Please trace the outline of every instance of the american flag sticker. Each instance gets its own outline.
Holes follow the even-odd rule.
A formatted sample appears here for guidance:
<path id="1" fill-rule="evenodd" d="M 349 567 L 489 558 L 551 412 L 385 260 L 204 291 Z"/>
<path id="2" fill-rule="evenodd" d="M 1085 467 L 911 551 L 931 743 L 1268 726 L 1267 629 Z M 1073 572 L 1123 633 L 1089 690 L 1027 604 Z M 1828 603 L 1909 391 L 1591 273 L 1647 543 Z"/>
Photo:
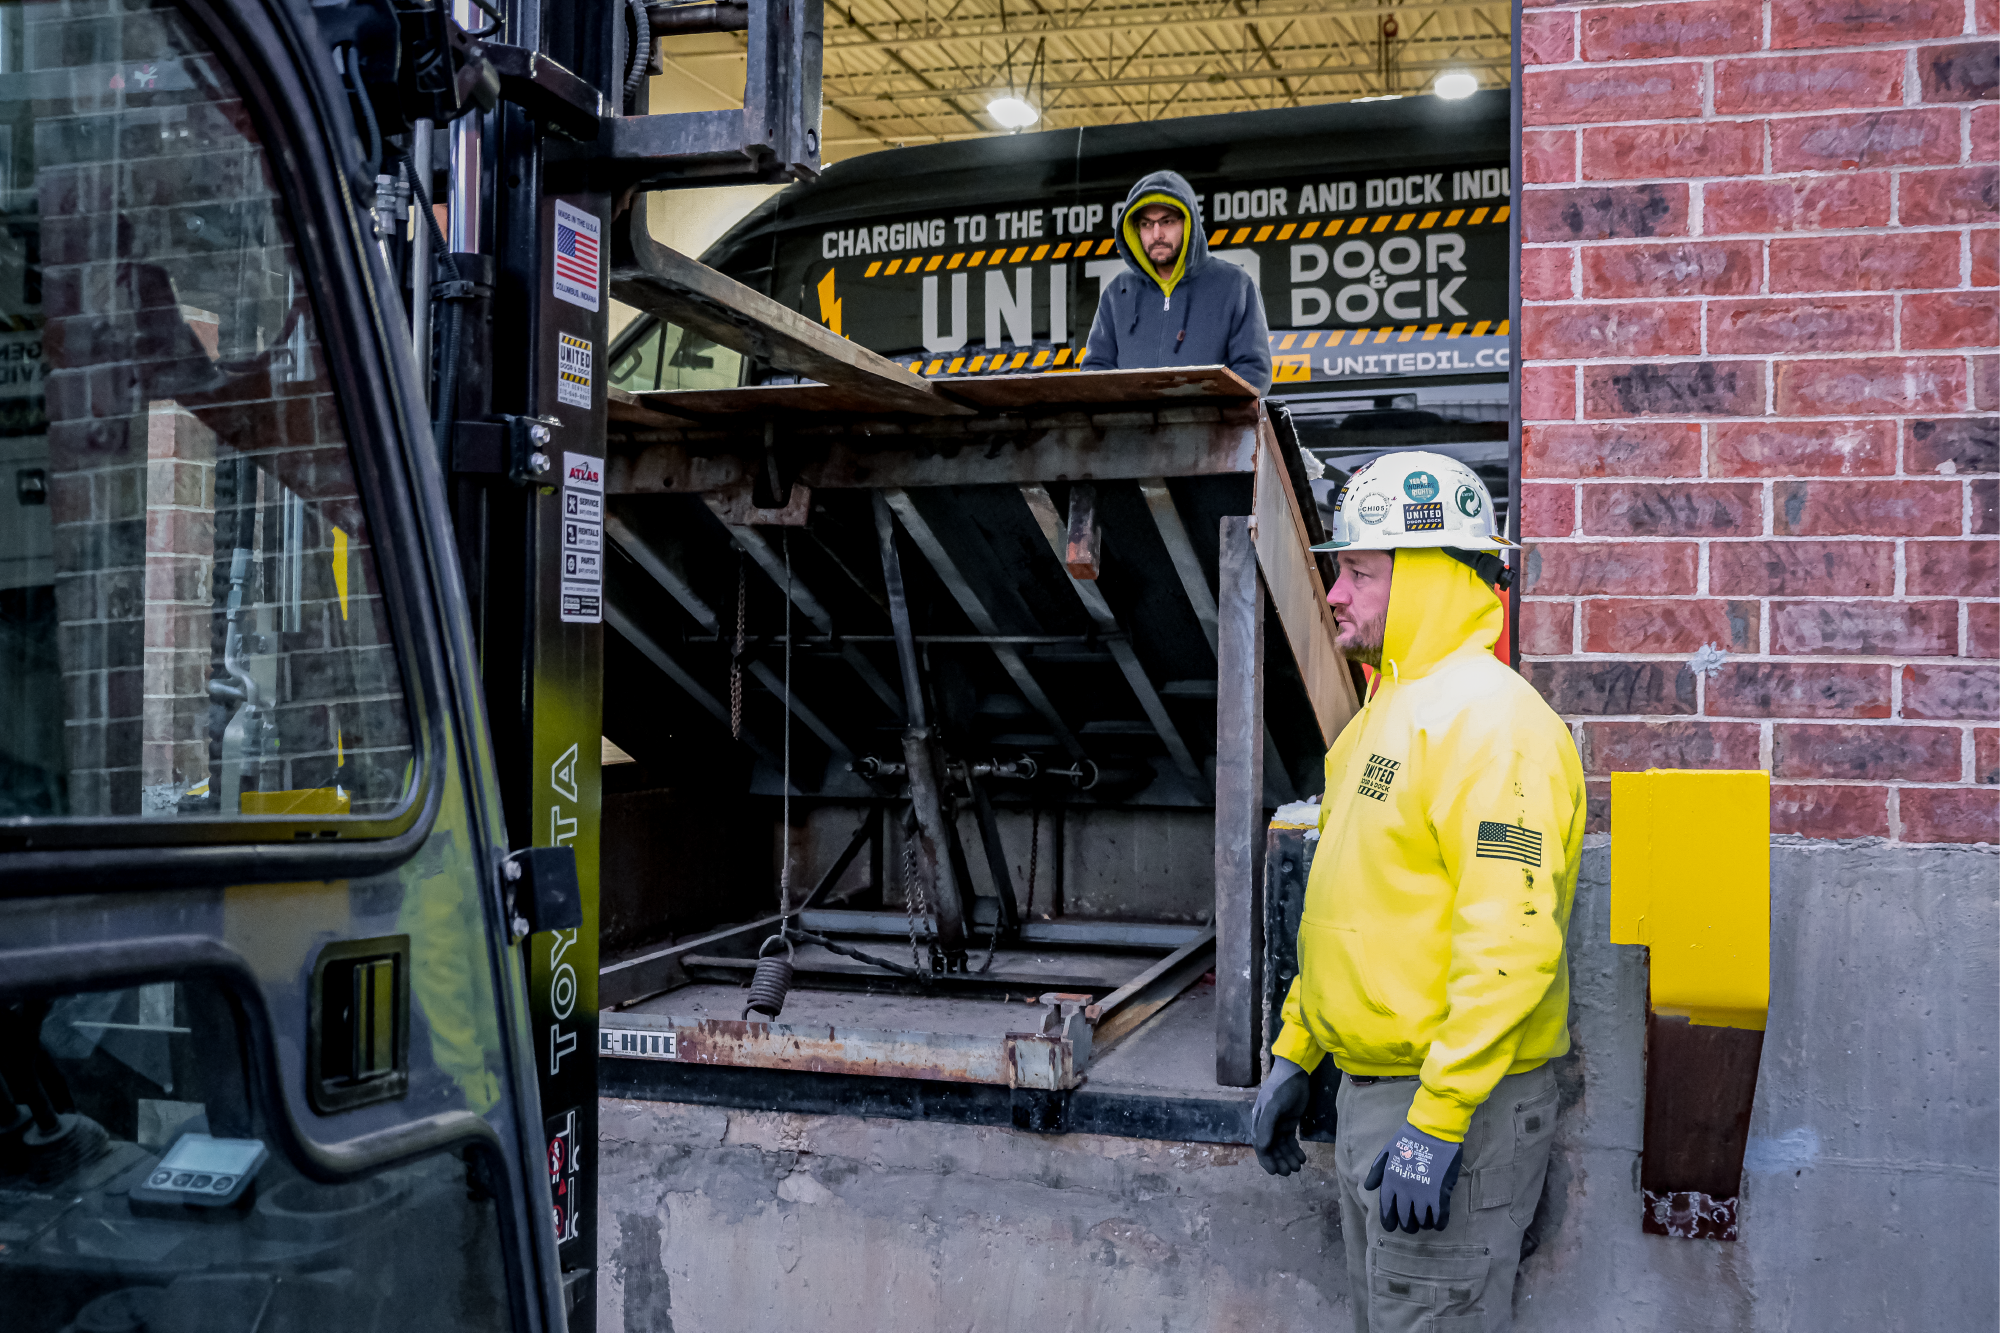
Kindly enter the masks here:
<path id="1" fill-rule="evenodd" d="M 1542 863 L 1542 835 L 1536 831 L 1496 821 L 1482 821 L 1477 830 L 1476 857 L 1514 860 L 1530 866 L 1540 867 Z"/>
<path id="2" fill-rule="evenodd" d="M 601 267 L 600 243 L 601 224 L 598 218 L 558 199 L 555 203 L 555 228 L 553 278 L 553 295 L 558 299 L 594 312 L 600 309 Z"/>

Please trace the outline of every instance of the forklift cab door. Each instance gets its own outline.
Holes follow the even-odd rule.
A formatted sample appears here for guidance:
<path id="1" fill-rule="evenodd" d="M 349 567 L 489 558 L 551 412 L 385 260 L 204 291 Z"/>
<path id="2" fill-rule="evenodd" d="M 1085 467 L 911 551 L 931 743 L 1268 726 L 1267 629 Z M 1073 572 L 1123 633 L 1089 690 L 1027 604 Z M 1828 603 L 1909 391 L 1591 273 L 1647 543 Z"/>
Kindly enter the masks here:
<path id="1" fill-rule="evenodd" d="M 497 889 L 505 841 L 443 497 L 395 292 L 356 198 L 352 109 L 307 11 L 250 0 L 8 0 L 0 5 L 0 1012 L 0 1307 L 8 1330 L 534 1330 L 561 1326 L 562 1301 L 523 980 Z"/>

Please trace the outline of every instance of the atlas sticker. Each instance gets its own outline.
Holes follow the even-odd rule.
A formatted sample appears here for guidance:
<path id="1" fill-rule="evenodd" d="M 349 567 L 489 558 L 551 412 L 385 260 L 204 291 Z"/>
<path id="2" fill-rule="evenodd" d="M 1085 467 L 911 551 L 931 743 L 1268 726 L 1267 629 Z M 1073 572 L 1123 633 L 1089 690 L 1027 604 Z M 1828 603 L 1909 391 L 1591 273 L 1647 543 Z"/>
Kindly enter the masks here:
<path id="1" fill-rule="evenodd" d="M 557 299 L 593 312 L 599 311 L 601 270 L 600 253 L 601 223 L 597 217 L 558 199 L 554 206 L 555 229 L 552 292 Z"/>
<path id="2" fill-rule="evenodd" d="M 1479 488 L 1469 484 L 1462 484 L 1458 489 L 1455 500 L 1459 512 L 1467 518 L 1474 517 L 1480 513 L 1483 503 L 1483 497 Z"/>
<path id="3" fill-rule="evenodd" d="M 565 451 L 562 491 L 562 537 L 560 587 L 560 616 L 561 622 L 595 624 L 602 621 L 603 460 L 589 455 Z"/>
<path id="4" fill-rule="evenodd" d="M 559 333 L 556 397 L 559 403 L 588 410 L 592 405 L 593 351 L 591 342 L 565 333 Z"/>
<path id="5" fill-rule="evenodd" d="M 1379 525 L 1388 515 L 1392 504 L 1389 498 L 1378 493 L 1372 493 L 1365 496 L 1359 501 L 1356 512 L 1363 521 L 1372 525 Z"/>
<path id="6" fill-rule="evenodd" d="M 1405 532 L 1441 531 L 1444 526 L 1442 502 L 1404 504 L 1403 509 Z M 1434 488 L 1430 493 L 1435 494 Z"/>
<path id="7" fill-rule="evenodd" d="M 1411 500 L 1419 502 L 1427 502 L 1435 500 L 1441 491 L 1437 478 L 1429 472 L 1418 471 L 1408 474 L 1404 483 L 1404 490 Z"/>

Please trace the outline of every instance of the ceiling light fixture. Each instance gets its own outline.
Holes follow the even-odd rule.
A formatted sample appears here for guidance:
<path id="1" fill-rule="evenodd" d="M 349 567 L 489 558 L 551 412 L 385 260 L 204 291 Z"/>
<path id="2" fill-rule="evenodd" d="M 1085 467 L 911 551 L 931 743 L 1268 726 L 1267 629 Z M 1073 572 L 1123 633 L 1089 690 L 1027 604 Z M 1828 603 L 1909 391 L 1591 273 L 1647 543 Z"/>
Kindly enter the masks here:
<path id="1" fill-rule="evenodd" d="M 1400 94 L 1384 94 L 1356 97 L 1349 100 L 1354 103 L 1364 103 L 1394 100 L 1401 100 L 1404 95 Z"/>
<path id="2" fill-rule="evenodd" d="M 987 106 L 988 113 L 1002 128 L 1011 130 L 1024 128 L 1037 122 L 1040 117 L 1039 112 L 1025 100 L 1010 93 L 994 98 Z"/>
<path id="3" fill-rule="evenodd" d="M 1440 75 L 1434 82 L 1433 90 L 1438 97 L 1449 100 L 1457 100 L 1469 97 L 1479 90 L 1478 78 L 1473 73 L 1462 71 L 1452 71 Z"/>

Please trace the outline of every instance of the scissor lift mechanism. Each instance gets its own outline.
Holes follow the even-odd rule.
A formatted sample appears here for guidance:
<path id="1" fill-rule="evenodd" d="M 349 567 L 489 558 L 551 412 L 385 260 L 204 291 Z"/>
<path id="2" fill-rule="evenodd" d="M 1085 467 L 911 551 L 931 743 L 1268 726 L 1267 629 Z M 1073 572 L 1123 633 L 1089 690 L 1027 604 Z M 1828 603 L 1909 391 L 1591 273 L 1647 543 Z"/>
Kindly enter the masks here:
<path id="1" fill-rule="evenodd" d="M 613 294 L 804 382 L 614 396 L 607 454 L 607 620 L 695 705 L 727 724 L 739 562 L 791 604 L 792 688 L 781 681 L 784 630 L 749 635 L 742 669 L 790 707 L 793 798 L 860 808 L 855 836 L 816 886 L 795 888 L 796 926 L 851 951 L 905 957 L 906 912 L 831 910 L 822 900 L 865 850 L 874 864 L 900 821 L 916 839 L 918 883 L 937 918 L 921 930 L 934 967 L 918 980 L 811 942 L 798 949 L 799 986 L 926 995 L 891 1012 L 920 1018 L 922 1029 L 739 1021 L 682 1005 L 745 980 L 778 914 L 610 962 L 601 973 L 605 1057 L 1001 1085 L 1061 1094 L 1082 1084 L 1089 1065 L 1213 970 L 1217 1083 L 1245 1087 L 1259 1076 L 1261 1030 L 1259 892 L 1267 810 L 1317 788 L 1322 752 L 1356 707 L 1353 679 L 1334 647 L 1323 572 L 1306 548 L 1319 534 L 1297 446 L 1282 440 L 1251 389 L 1222 367 L 926 381 L 625 226 L 615 241 Z M 1013 892 L 975 897 L 970 866 L 982 861 L 986 886 L 1011 885 L 993 810 L 1050 799 L 1066 803 L 1215 811 L 1215 907 L 1206 924 L 1021 918 Z M 954 1032 L 946 1000 L 1036 999 L 1043 1011 L 1008 1031 Z M 781 737 L 769 720 L 740 727 L 757 795 L 782 792 Z"/>

